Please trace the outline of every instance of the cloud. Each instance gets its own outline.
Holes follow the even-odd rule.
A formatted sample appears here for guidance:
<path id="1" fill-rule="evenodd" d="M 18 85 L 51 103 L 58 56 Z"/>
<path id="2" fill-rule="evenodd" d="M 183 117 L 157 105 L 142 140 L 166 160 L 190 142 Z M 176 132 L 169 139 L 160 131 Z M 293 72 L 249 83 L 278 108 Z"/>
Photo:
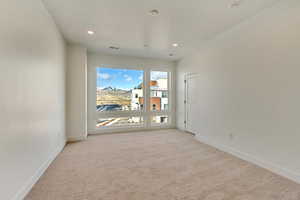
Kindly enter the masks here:
<path id="1" fill-rule="evenodd" d="M 152 71 L 151 74 L 151 80 L 166 79 L 168 78 L 168 72 L 154 71 Z"/>
<path id="2" fill-rule="evenodd" d="M 132 77 L 126 74 L 124 76 L 125 80 L 129 82 L 133 80 Z"/>
<path id="3" fill-rule="evenodd" d="M 143 74 L 141 74 L 138 78 L 139 80 L 143 80 Z"/>
<path id="4" fill-rule="evenodd" d="M 97 74 L 98 78 L 102 79 L 107 80 L 111 78 L 110 74 L 106 73 L 99 73 Z"/>

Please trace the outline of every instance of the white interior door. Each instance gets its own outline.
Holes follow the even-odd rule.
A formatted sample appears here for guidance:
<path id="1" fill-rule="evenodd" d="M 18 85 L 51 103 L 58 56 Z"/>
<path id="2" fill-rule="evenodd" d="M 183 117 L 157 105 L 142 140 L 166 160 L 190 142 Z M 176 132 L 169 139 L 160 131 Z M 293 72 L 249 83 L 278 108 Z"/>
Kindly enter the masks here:
<path id="1" fill-rule="evenodd" d="M 197 134 L 197 125 L 199 122 L 197 116 L 199 114 L 196 106 L 199 102 L 199 92 L 197 88 L 197 79 L 199 79 L 199 75 L 197 74 L 186 74 L 185 79 L 185 125 L 186 131 L 196 134 Z"/>

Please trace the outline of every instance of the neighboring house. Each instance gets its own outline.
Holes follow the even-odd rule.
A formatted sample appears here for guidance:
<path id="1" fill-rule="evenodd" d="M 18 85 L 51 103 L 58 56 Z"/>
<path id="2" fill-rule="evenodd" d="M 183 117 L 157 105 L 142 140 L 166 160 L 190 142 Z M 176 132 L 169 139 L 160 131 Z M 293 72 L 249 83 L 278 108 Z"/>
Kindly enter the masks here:
<path id="1" fill-rule="evenodd" d="M 143 98 L 143 92 L 142 85 L 139 85 L 139 86 L 132 90 L 131 105 L 131 110 L 141 110 L 142 106 L 143 108 L 143 102 L 142 104 L 140 98 Z"/>
<path id="2" fill-rule="evenodd" d="M 155 81 L 151 81 L 151 88 L 150 86 L 151 94 L 150 104 L 151 106 L 151 110 L 161 111 L 162 110 L 167 110 L 168 108 L 168 79 L 159 79 Z"/>
<path id="3" fill-rule="evenodd" d="M 159 80 L 151 81 L 150 84 L 151 96 L 150 101 L 151 109 L 152 111 L 156 111 L 167 110 L 169 105 L 168 98 L 168 79 L 157 79 Z M 142 84 L 132 90 L 131 107 L 132 110 L 139 110 L 143 109 L 144 103 L 143 91 Z M 155 123 L 164 123 L 166 119 L 162 116 L 156 116 L 154 120 Z"/>
<path id="4" fill-rule="evenodd" d="M 168 79 L 159 79 L 155 81 L 151 81 L 151 88 L 150 86 L 151 92 L 151 96 L 150 100 L 151 110 L 155 110 L 158 111 L 163 110 L 167 110 L 168 108 Z M 138 87 L 132 90 L 131 107 L 132 110 L 139 110 L 143 108 L 144 102 L 143 93 L 143 89 L 141 85 L 138 86 Z"/>

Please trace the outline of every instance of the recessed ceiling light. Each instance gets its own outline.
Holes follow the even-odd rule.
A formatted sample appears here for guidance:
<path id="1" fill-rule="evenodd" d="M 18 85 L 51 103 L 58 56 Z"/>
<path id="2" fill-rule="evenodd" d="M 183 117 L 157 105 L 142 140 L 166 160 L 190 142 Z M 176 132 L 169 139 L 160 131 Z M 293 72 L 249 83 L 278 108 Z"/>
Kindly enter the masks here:
<path id="1" fill-rule="evenodd" d="M 150 15 L 155 16 L 159 15 L 159 11 L 156 9 L 154 9 L 150 11 L 149 12 Z"/>
<path id="2" fill-rule="evenodd" d="M 176 43 L 172 44 L 173 47 L 177 47 L 180 46 Z"/>
<path id="3" fill-rule="evenodd" d="M 230 8 L 239 7 L 241 5 L 242 1 L 240 0 L 234 0 L 229 6 Z"/>
<path id="4" fill-rule="evenodd" d="M 90 35 L 94 35 L 96 33 L 94 31 L 90 30 L 86 32 Z"/>

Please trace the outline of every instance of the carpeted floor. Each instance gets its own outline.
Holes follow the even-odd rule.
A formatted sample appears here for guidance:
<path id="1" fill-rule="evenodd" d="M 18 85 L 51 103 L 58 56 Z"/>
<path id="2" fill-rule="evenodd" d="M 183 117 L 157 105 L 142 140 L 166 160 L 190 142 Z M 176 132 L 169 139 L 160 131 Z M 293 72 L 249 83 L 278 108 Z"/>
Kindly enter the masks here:
<path id="1" fill-rule="evenodd" d="M 53 163 L 26 198 L 26 200 L 300 200 L 300 185 L 272 173 L 263 169 L 206 145 L 198 142 L 190 135 L 174 130 L 162 130 L 158 131 L 90 136 L 87 141 L 69 144 Z"/>

